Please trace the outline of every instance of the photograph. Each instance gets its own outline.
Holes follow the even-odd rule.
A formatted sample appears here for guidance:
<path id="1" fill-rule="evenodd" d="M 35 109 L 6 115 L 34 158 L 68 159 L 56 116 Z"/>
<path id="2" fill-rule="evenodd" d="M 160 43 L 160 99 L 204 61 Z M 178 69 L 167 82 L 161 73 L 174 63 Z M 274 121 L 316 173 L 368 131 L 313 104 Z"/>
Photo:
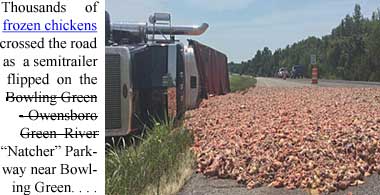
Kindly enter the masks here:
<path id="1" fill-rule="evenodd" d="M 106 0 L 105 5 L 105 100 L 105 194 L 110 195 L 316 195 L 322 194 L 345 195 L 378 195 L 380 187 L 380 2 L 376 0 L 349 0 L 289 1 L 271 0 L 267 1 L 249 0 L 186 0 L 182 1 L 164 0 Z"/>

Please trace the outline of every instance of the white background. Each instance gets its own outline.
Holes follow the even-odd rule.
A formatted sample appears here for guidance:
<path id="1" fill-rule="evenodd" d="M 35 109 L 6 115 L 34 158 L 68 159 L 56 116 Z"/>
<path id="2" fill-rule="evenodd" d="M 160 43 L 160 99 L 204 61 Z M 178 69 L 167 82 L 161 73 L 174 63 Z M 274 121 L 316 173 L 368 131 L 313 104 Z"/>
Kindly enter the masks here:
<path id="1" fill-rule="evenodd" d="M 12 193 L 12 184 L 31 184 L 31 194 L 41 194 L 34 191 L 34 184 L 39 180 L 51 185 L 71 184 L 74 192 L 57 194 L 104 194 L 104 111 L 104 1 L 99 0 L 96 13 L 86 13 L 84 7 L 88 4 L 94 4 L 95 0 L 61 0 L 61 4 L 66 4 L 66 13 L 4 13 L 4 8 L 0 4 L 0 31 L 3 31 L 3 21 L 7 19 L 20 22 L 37 22 L 44 23 L 54 19 L 73 20 L 77 22 L 97 22 L 97 33 L 0 33 L 0 40 L 40 40 L 41 37 L 45 37 L 45 44 L 49 38 L 55 37 L 59 40 L 91 40 L 97 36 L 97 49 L 49 49 L 46 43 L 44 49 L 0 49 L 0 117 L 1 125 L 0 146 L 17 146 L 21 148 L 34 147 L 38 144 L 42 148 L 53 148 L 57 145 L 63 146 L 54 157 L 9 157 L 5 150 L 0 150 L 0 194 L 24 194 L 22 193 Z M 99 102 L 86 104 L 80 103 L 73 104 L 63 103 L 58 100 L 57 105 L 52 106 L 48 103 L 10 103 L 5 101 L 6 91 L 12 91 L 18 94 L 30 94 L 34 91 L 41 91 L 45 94 L 54 94 L 59 95 L 64 91 L 69 91 L 75 94 L 97 94 Z M 19 134 L 22 127 L 28 127 L 32 130 L 54 130 L 62 134 L 65 127 L 77 127 L 81 130 L 100 130 L 100 136 L 96 139 L 65 139 L 59 136 L 55 139 L 22 139 Z M 77 57 L 84 54 L 89 58 L 98 58 L 97 67 L 22 67 L 22 58 L 54 58 L 60 55 L 70 57 Z M 17 116 L 21 114 L 27 115 L 30 109 L 36 109 L 42 112 L 67 112 L 71 109 L 77 112 L 96 112 L 99 116 L 97 121 L 74 122 L 70 121 L 55 121 L 41 122 L 41 120 L 31 121 L 26 118 L 22 119 Z M 91 175 L 60 175 L 58 167 L 55 175 L 30 175 L 30 166 L 57 166 L 62 163 L 67 163 L 73 166 L 85 166 L 91 163 L 98 172 Z M 50 73 L 50 86 L 36 86 L 22 89 L 16 85 L 7 85 L 6 76 L 10 73 L 18 73 L 25 76 L 41 76 Z M 67 144 L 79 148 L 87 145 L 99 153 L 92 157 L 64 157 L 64 148 Z M 22 178 L 16 175 L 3 175 L 2 166 L 28 166 L 26 173 Z M 79 75 L 84 74 L 98 77 L 98 85 L 79 85 Z M 54 79 L 58 76 L 72 76 L 73 85 L 57 85 Z M 54 4 L 58 1 L 44 0 L 25 1 L 14 0 L 18 4 Z M 3 58 L 16 58 L 16 67 L 3 67 Z M 50 192 L 45 194 L 55 194 Z"/>

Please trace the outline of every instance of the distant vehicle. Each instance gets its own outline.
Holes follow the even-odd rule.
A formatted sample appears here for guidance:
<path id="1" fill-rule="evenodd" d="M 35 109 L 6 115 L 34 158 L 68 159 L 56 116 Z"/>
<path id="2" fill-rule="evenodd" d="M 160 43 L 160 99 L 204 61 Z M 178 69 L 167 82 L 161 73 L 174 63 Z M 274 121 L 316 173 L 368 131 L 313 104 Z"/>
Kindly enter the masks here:
<path id="1" fill-rule="evenodd" d="M 289 73 L 287 69 L 285 67 L 281 67 L 283 68 L 280 68 L 277 74 L 278 78 L 288 78 L 289 77 Z"/>
<path id="2" fill-rule="evenodd" d="M 296 65 L 292 67 L 291 74 L 291 78 L 295 79 L 299 78 L 303 78 L 305 73 L 305 67 L 302 65 Z"/>

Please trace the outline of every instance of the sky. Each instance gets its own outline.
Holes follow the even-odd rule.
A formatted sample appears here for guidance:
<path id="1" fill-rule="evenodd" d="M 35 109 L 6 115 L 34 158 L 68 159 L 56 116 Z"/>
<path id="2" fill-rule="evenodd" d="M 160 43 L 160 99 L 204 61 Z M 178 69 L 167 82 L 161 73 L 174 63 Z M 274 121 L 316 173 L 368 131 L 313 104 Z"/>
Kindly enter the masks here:
<path id="1" fill-rule="evenodd" d="M 181 36 L 180 40 L 186 43 L 186 39 L 190 38 L 199 41 L 220 51 L 226 54 L 230 61 L 238 62 L 247 60 L 252 58 L 258 49 L 262 49 L 267 46 L 273 51 L 278 48 L 285 48 L 288 44 L 292 44 L 310 36 L 320 37 L 331 33 L 331 30 L 338 25 L 343 18 L 348 14 L 352 15 L 355 4 L 360 4 L 362 8 L 362 12 L 365 17 L 370 17 L 375 10 L 380 7 L 380 0 L 106 0 L 106 9 L 110 13 L 112 22 L 147 22 L 148 17 L 156 12 L 166 12 L 171 13 L 173 25 L 198 25 L 204 22 L 208 23 L 210 27 L 203 35 L 199 36 L 185 37 Z"/>

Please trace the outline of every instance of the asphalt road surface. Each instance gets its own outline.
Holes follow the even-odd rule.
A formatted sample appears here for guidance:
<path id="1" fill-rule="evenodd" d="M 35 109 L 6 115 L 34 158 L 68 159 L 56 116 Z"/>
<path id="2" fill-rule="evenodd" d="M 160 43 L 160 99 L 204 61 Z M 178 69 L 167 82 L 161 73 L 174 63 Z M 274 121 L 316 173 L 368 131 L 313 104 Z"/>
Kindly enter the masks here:
<path id="1" fill-rule="evenodd" d="M 251 190 L 247 190 L 243 185 L 238 184 L 235 180 L 212 178 L 207 178 L 203 175 L 194 173 L 189 180 L 178 194 L 179 195 L 290 195 L 301 195 L 316 194 L 304 189 L 288 190 L 284 188 L 262 187 Z M 267 78 L 259 77 L 257 80 L 257 87 L 330 87 L 380 87 L 380 83 L 368 82 L 343 81 L 319 80 L 319 85 L 311 85 L 311 79 L 288 79 L 286 80 L 274 78 Z M 343 191 L 332 193 L 334 195 L 345 195 L 351 193 L 354 195 L 376 195 L 380 194 L 380 175 L 375 174 L 365 179 L 365 184 L 359 186 L 351 187 Z"/>
<path id="2" fill-rule="evenodd" d="M 250 190 L 246 189 L 243 185 L 238 184 L 235 180 L 224 179 L 210 178 L 206 178 L 205 176 L 198 174 L 193 174 L 193 175 L 178 195 L 310 195 L 308 194 L 314 195 L 316 194 L 304 189 L 288 190 L 284 188 L 277 188 L 264 186 Z M 346 195 L 350 193 L 350 192 L 354 195 L 380 195 L 380 176 L 377 174 L 375 174 L 365 179 L 365 184 L 358 186 L 350 187 L 345 190 L 332 193 L 332 195 Z"/>
<path id="3" fill-rule="evenodd" d="M 332 80 L 325 80 L 323 79 L 319 80 L 317 85 L 312 85 L 311 83 L 311 79 L 285 79 L 287 80 L 276 78 L 272 78 L 258 77 L 257 80 L 257 86 L 260 87 L 309 87 L 313 86 L 324 87 L 380 87 L 380 82 L 370 82 L 354 81 Z"/>

